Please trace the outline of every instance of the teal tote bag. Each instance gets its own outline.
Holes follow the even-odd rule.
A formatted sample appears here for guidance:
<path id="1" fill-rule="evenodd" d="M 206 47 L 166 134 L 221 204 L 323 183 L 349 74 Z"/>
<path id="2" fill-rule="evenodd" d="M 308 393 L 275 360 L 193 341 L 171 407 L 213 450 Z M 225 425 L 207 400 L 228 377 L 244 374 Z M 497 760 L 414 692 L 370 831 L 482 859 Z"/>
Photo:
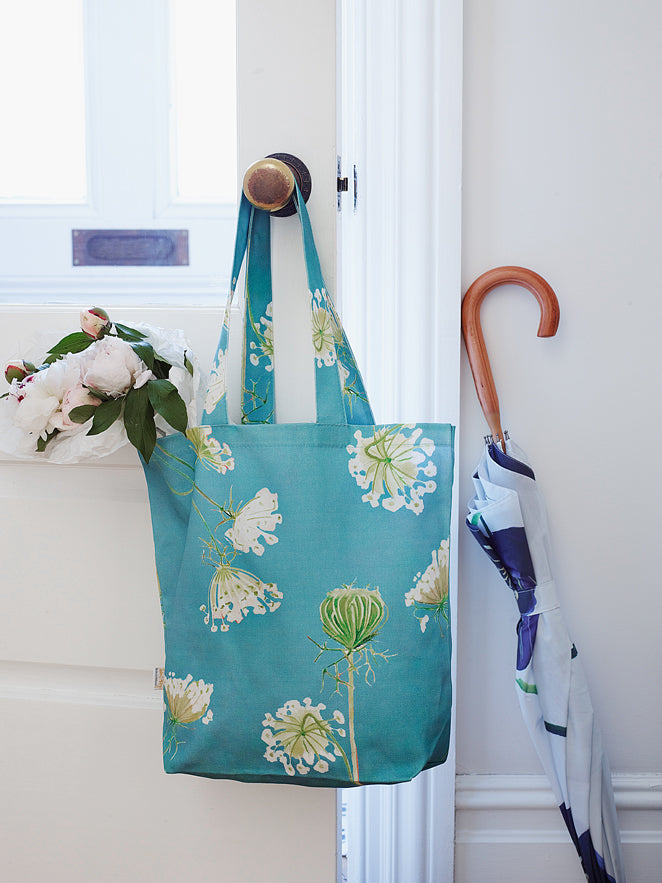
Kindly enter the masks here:
<path id="1" fill-rule="evenodd" d="M 309 425 L 274 423 L 274 365 L 271 323 L 270 216 L 243 199 L 239 215 L 232 288 L 205 402 L 202 425 L 160 440 L 145 470 L 149 493 L 165 635 L 163 758 L 166 772 L 242 780 L 334 787 L 403 781 L 447 759 L 451 700 L 448 574 L 454 427 L 443 424 L 375 424 L 355 360 L 323 281 L 306 207 L 297 190 L 294 197 L 301 224 L 310 297 L 318 421 Z M 245 326 L 241 424 L 230 424 L 225 396 L 230 304 L 246 256 Z"/>

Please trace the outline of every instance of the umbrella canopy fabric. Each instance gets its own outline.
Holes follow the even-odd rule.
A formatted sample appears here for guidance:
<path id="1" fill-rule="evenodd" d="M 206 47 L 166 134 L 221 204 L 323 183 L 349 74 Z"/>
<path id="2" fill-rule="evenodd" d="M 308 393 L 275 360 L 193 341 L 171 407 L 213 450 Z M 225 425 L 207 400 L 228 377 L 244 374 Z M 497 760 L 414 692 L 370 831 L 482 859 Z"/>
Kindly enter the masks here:
<path id="1" fill-rule="evenodd" d="M 510 441 L 506 441 L 506 453 L 496 444 L 489 441 L 474 476 L 475 495 L 469 504 L 468 527 L 513 592 L 519 608 L 516 687 L 524 719 L 590 883 L 624 883 L 625 879 L 610 771 L 578 654 L 564 623 L 552 574 L 546 511 L 535 477 L 524 453 Z"/>

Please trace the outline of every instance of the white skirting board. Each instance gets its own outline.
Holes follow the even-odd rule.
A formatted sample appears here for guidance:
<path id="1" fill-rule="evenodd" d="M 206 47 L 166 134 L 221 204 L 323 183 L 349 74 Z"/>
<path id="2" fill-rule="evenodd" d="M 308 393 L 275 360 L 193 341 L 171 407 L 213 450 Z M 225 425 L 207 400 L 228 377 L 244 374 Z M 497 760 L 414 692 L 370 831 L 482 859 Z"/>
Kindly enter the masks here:
<path id="1" fill-rule="evenodd" d="M 571 883 L 585 880 L 577 857 L 545 777 L 514 775 L 457 775 L 456 780 L 456 826 L 455 883 L 473 883 L 478 880 L 488 880 L 492 883 L 528 883 L 534 876 L 538 883 Z M 662 864 L 662 774 L 617 775 L 613 779 L 628 879 L 640 883 L 660 883 Z"/>

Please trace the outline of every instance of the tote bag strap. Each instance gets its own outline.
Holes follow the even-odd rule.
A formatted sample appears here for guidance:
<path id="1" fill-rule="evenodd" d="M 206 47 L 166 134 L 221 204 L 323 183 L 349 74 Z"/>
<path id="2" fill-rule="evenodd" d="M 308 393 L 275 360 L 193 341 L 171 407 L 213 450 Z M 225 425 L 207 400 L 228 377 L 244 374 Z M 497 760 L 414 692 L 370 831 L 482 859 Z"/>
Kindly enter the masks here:
<path id="1" fill-rule="evenodd" d="M 325 286 L 307 207 L 297 186 L 293 197 L 301 225 L 308 282 L 311 301 L 311 317 L 316 366 L 317 423 L 344 423 L 360 425 L 373 425 L 374 420 L 362 378 L 348 340 L 332 301 Z M 334 412 L 324 407 L 331 402 L 340 404 L 340 420 L 334 417 Z"/>
<path id="2" fill-rule="evenodd" d="M 254 208 L 242 192 L 238 216 L 230 290 L 226 303 L 220 337 L 213 363 L 203 406 L 202 424 L 219 425 L 228 423 L 227 402 L 227 367 L 231 311 L 238 281 L 248 244 L 249 230 Z"/>
<path id="3" fill-rule="evenodd" d="M 245 314 L 242 365 L 242 423 L 270 423 L 274 421 L 274 369 L 271 315 L 271 271 L 270 214 L 254 208 L 243 195 L 238 220 L 231 286 L 218 348 L 212 370 L 204 407 L 203 422 L 215 425 L 228 424 L 226 386 L 230 312 L 241 265 L 247 252 Z M 315 370 L 317 422 L 368 425 L 374 422 L 362 379 L 349 343 L 325 286 L 307 210 L 297 186 L 293 199 L 300 218 L 308 283 L 311 301 L 312 336 L 315 353 Z"/>

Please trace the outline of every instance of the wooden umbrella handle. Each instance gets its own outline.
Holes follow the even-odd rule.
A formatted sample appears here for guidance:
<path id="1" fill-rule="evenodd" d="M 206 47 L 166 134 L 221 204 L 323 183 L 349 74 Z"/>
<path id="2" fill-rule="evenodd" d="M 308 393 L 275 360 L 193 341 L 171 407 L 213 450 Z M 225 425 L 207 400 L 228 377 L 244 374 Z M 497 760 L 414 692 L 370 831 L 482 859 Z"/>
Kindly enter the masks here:
<path id="1" fill-rule="evenodd" d="M 525 287 L 534 294 L 541 307 L 541 317 L 537 333 L 538 337 L 550 337 L 555 335 L 559 324 L 560 312 L 558 300 L 552 288 L 541 276 L 529 269 L 513 266 L 504 266 L 487 271 L 475 280 L 465 294 L 462 304 L 462 330 L 477 394 L 494 441 L 500 441 L 505 451 L 505 443 L 500 421 L 499 402 L 482 331 L 480 323 L 480 307 L 485 296 L 496 287 L 507 284 L 515 284 Z"/>

